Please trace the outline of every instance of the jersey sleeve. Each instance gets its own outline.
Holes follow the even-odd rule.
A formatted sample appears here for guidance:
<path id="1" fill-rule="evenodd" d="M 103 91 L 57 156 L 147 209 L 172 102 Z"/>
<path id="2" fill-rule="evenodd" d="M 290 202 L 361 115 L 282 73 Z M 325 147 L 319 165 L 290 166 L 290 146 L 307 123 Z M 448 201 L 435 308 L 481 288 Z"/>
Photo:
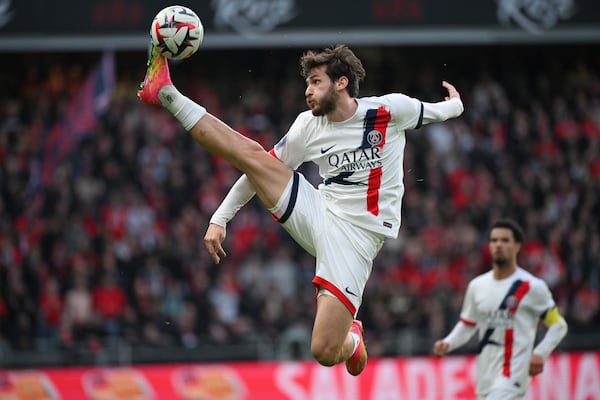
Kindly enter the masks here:
<path id="1" fill-rule="evenodd" d="M 398 124 L 399 128 L 403 130 L 410 129 L 417 129 L 423 124 L 423 103 L 419 100 L 400 93 L 393 93 L 383 96 L 388 103 L 390 109 Z"/>
<path id="2" fill-rule="evenodd" d="M 272 154 L 281 161 L 293 169 L 297 168 L 305 161 L 306 141 L 303 135 L 306 124 L 306 118 L 304 113 L 301 113 L 295 120 L 288 131 L 273 148 Z"/>
<path id="3" fill-rule="evenodd" d="M 547 285 L 544 281 L 540 279 L 536 279 L 533 283 L 531 293 L 532 299 L 531 306 L 535 314 L 541 317 L 549 310 L 555 306 L 555 302 L 554 301 L 551 293 Z"/>
<path id="4" fill-rule="evenodd" d="M 475 302 L 475 297 L 474 293 L 475 289 L 475 285 L 472 280 L 467 287 L 461 311 L 460 316 L 461 321 L 467 325 L 471 326 L 475 326 L 478 320 L 478 315 Z"/>
<path id="5" fill-rule="evenodd" d="M 458 98 L 453 98 L 448 100 L 432 103 L 423 102 L 423 114 L 422 123 L 423 125 L 435 122 L 441 122 L 460 116 L 464 110 L 463 102 Z"/>
<path id="6" fill-rule="evenodd" d="M 255 191 L 246 175 L 242 175 L 231 188 L 221 204 L 217 209 L 211 218 L 210 223 L 225 227 L 227 224 L 244 205 L 254 197 Z"/>

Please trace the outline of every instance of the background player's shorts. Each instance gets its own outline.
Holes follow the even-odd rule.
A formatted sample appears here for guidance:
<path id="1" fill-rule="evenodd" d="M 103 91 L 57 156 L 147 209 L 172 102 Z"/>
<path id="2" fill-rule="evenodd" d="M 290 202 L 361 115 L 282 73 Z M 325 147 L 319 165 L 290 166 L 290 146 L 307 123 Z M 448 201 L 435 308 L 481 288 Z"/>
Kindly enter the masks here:
<path id="1" fill-rule="evenodd" d="M 518 390 L 510 389 L 495 389 L 483 397 L 479 397 L 478 400 L 520 400 L 524 398 L 525 394 Z"/>
<path id="2" fill-rule="evenodd" d="M 501 375 L 501 376 L 496 377 L 488 393 L 484 396 L 480 396 L 479 399 L 492 400 L 519 400 L 524 398 L 531 379 L 529 375 L 520 381 L 514 377 L 512 378 L 508 378 Z"/>
<path id="3" fill-rule="evenodd" d="M 343 303 L 354 317 L 360 307 L 365 286 L 372 270 L 373 260 L 383 245 L 384 236 L 356 226 L 351 223 L 336 216 L 324 208 L 324 203 L 321 199 L 319 191 L 300 174 L 294 173 L 294 179 L 298 179 L 297 191 L 292 190 L 289 202 L 293 207 L 289 216 L 282 225 L 291 236 L 307 251 L 316 257 L 316 272 L 313 281 L 316 287 L 326 289 Z"/>

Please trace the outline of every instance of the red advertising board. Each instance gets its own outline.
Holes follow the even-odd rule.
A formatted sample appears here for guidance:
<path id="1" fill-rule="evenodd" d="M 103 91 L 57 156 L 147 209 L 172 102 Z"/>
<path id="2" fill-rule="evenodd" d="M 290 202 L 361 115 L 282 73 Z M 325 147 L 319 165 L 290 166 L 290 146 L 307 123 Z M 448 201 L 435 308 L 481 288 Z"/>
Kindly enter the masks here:
<path id="1" fill-rule="evenodd" d="M 130 400 L 169 399 L 196 400 L 279 399 L 302 400 L 314 399 L 349 400 L 432 400 L 475 399 L 474 388 L 475 360 L 473 356 L 452 356 L 441 359 L 424 357 L 371 359 L 367 368 L 358 378 L 347 374 L 343 365 L 328 368 L 311 361 L 285 362 L 254 362 L 211 364 L 183 364 L 103 368 L 89 367 L 0 371 L 0 400 L 33 400 L 78 399 L 109 400 L 126 399 Z M 561 353 L 553 355 L 547 362 L 543 373 L 534 379 L 527 395 L 526 400 L 600 400 L 600 352 L 581 353 Z"/>

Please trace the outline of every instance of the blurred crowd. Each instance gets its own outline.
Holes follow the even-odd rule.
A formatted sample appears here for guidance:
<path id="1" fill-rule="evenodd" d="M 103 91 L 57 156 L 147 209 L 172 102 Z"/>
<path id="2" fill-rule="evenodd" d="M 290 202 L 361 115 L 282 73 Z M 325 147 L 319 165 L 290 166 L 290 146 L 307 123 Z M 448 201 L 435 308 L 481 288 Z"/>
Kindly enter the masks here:
<path id="1" fill-rule="evenodd" d="M 139 103 L 134 92 L 145 71 L 144 54 L 117 54 L 117 85 L 107 111 L 100 117 L 98 125 L 56 169 L 49 184 L 40 183 L 40 166 L 44 151 L 44 140 L 78 91 L 97 55 L 38 57 L 16 56 L 12 71 L 0 81 L 8 90 L 0 93 L 0 341 L 13 349 L 46 349 L 101 346 L 110 338 L 158 347 L 238 343 L 258 338 L 277 344 L 287 337 L 307 344 L 315 311 L 315 293 L 311 283 L 315 262 L 294 243 L 255 198 L 228 225 L 225 247 L 228 255 L 218 267 L 211 262 L 202 244 L 209 218 L 240 173 L 193 142 L 166 111 Z M 468 280 L 489 268 L 486 232 L 495 218 L 510 216 L 522 223 L 527 237 L 519 259 L 520 265 L 546 281 L 570 327 L 570 335 L 600 334 L 600 52 L 567 48 L 506 48 L 492 49 L 355 49 L 368 71 L 360 95 L 401 92 L 430 102 L 444 97 L 442 78 L 456 84 L 466 108 L 463 118 L 408 132 L 402 228 L 398 240 L 389 240 L 377 258 L 360 313 L 371 355 L 389 355 L 420 350 L 401 347 L 419 337 L 428 346 L 454 326 Z M 171 67 L 173 79 L 182 92 L 206 106 L 209 111 L 270 149 L 285 132 L 298 113 L 306 109 L 298 66 L 301 50 L 204 52 Z M 316 185 L 319 177 L 310 165 L 301 168 Z"/>

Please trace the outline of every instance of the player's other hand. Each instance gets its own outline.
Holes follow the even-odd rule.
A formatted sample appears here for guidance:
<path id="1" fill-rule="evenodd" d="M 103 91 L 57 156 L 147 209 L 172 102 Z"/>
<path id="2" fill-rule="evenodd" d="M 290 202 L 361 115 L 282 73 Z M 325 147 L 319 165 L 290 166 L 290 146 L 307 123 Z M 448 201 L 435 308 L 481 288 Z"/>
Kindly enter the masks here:
<path id="1" fill-rule="evenodd" d="M 446 81 L 442 81 L 442 86 L 447 89 L 449 95 L 445 97 L 445 100 L 449 100 L 453 98 L 459 98 L 460 100 L 460 95 L 454 86 Z"/>
<path id="2" fill-rule="evenodd" d="M 436 357 L 441 357 L 447 354 L 449 346 L 449 343 L 442 340 L 439 340 L 435 342 L 435 343 L 432 350 L 433 355 L 438 356 Z"/>
<path id="3" fill-rule="evenodd" d="M 530 361 L 529 374 L 530 376 L 534 376 L 542 372 L 543 370 L 544 364 L 544 360 L 542 356 L 535 354 L 533 354 Z"/>
<path id="4" fill-rule="evenodd" d="M 225 227 L 212 223 L 211 223 L 207 229 L 204 239 L 205 246 L 212 258 L 215 264 L 219 264 L 221 257 L 225 257 L 226 253 L 222 247 L 222 243 L 226 236 L 226 231 Z"/>

